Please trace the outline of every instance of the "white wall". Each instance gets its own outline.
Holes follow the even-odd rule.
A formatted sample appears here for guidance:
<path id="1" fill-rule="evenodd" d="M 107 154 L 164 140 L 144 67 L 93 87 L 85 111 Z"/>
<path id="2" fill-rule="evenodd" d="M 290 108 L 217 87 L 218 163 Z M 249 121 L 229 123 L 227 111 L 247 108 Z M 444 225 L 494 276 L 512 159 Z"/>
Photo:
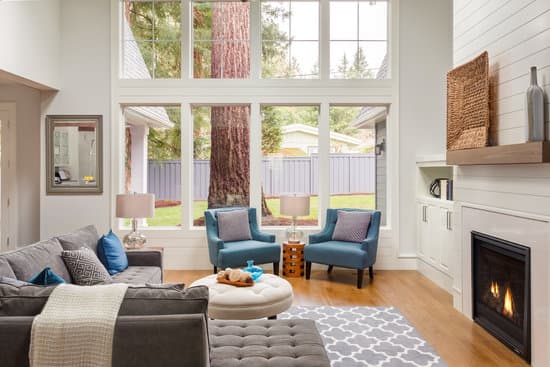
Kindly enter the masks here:
<path id="1" fill-rule="evenodd" d="M 0 102 L 16 102 L 16 170 L 18 218 L 18 245 L 22 245 L 32 243 L 38 240 L 40 236 L 40 215 L 39 211 L 40 199 L 40 187 L 39 183 L 41 147 L 40 138 L 40 112 L 41 98 L 40 91 L 26 86 L 8 85 L 0 85 Z"/>
<path id="2" fill-rule="evenodd" d="M 61 43 L 60 67 L 62 71 L 59 86 L 60 91 L 43 105 L 42 116 L 49 114 L 92 114 L 103 115 L 103 138 L 104 156 L 103 171 L 104 193 L 100 195 L 74 196 L 46 196 L 44 184 L 45 168 L 45 159 L 42 154 L 42 162 L 40 212 L 41 227 L 40 236 L 44 238 L 66 232 L 84 225 L 95 224 L 100 232 L 105 232 L 109 229 L 110 187 L 110 141 L 109 137 L 110 121 L 110 2 L 106 0 L 95 1 L 73 0 L 62 0 L 60 21 Z M 42 127 L 42 141 L 44 141 L 44 127 Z"/>
<path id="3" fill-rule="evenodd" d="M 495 92 L 493 99 L 492 136 L 494 143 L 503 144 L 520 143 L 525 141 L 526 121 L 524 105 L 525 93 L 529 83 L 529 66 L 539 66 L 539 84 L 544 86 L 547 96 L 550 92 L 550 5 L 549 0 L 479 1 L 455 0 L 454 11 L 454 64 L 458 65 L 467 61 L 485 50 L 489 51 L 489 59 L 492 88 Z M 550 215 L 550 165 L 487 166 L 459 167 L 455 184 L 455 197 L 457 201 L 481 204 L 496 207 L 546 215 Z M 546 110 L 546 119 L 548 127 L 548 104 Z"/>
<path id="4" fill-rule="evenodd" d="M 56 89 L 58 88 L 60 79 L 60 0 L 42 0 L 38 1 L 0 1 L 0 69 L 16 75 L 50 87 Z"/>
<path id="5" fill-rule="evenodd" d="M 444 154 L 446 141 L 446 73 L 452 66 L 452 0 L 416 0 L 414 1 L 400 1 L 400 26 L 399 76 L 400 80 L 399 93 L 399 155 L 400 209 L 399 226 L 400 234 L 399 247 L 401 255 L 416 256 L 416 212 L 415 193 L 416 157 L 422 155 Z M 394 144 L 389 140 L 386 144 Z"/>

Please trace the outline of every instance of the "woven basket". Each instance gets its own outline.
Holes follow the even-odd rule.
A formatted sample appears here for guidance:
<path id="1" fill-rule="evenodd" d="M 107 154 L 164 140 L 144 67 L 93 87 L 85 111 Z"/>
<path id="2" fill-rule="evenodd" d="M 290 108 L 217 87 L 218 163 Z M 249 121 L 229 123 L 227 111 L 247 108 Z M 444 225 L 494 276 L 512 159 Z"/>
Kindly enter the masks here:
<path id="1" fill-rule="evenodd" d="M 484 52 L 473 60 L 448 72 L 447 77 L 447 150 L 459 150 L 483 147 L 487 146 L 489 142 L 490 109 L 489 104 L 489 80 L 488 53 Z"/>

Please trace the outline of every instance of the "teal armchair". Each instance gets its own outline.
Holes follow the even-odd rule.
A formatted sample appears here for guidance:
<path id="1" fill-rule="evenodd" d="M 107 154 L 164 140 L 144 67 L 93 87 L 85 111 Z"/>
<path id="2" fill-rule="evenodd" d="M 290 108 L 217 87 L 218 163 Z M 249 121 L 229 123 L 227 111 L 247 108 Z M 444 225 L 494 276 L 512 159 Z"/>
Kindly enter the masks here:
<path id="1" fill-rule="evenodd" d="M 369 268 L 369 273 L 370 279 L 373 279 L 373 266 L 376 261 L 381 215 L 381 211 L 341 208 L 343 209 L 327 209 L 327 217 L 324 229 L 320 233 L 309 235 L 309 244 L 304 248 L 304 253 L 306 264 L 306 279 L 310 279 L 311 269 L 311 263 L 327 264 L 329 274 L 335 266 L 354 269 L 358 270 L 357 281 L 357 288 L 362 288 L 362 284 L 364 273 L 364 269 Z M 333 233 L 337 222 L 337 210 L 354 211 L 362 211 L 371 213 L 371 218 L 366 237 L 363 241 L 358 243 L 332 240 Z"/>
<path id="2" fill-rule="evenodd" d="M 281 245 L 275 242 L 275 235 L 261 232 L 258 226 L 255 208 L 222 208 L 220 209 L 212 209 L 205 211 L 205 219 L 210 261 L 213 266 L 214 273 L 217 273 L 218 268 L 223 269 L 230 267 L 237 267 L 246 266 L 246 260 L 254 260 L 254 264 L 260 264 L 273 263 L 273 270 L 275 275 L 279 275 L 279 267 L 281 252 Z M 216 213 L 220 211 L 230 211 L 238 209 L 247 209 L 252 240 L 248 240 L 227 242 L 222 241 L 218 235 L 218 222 Z"/>

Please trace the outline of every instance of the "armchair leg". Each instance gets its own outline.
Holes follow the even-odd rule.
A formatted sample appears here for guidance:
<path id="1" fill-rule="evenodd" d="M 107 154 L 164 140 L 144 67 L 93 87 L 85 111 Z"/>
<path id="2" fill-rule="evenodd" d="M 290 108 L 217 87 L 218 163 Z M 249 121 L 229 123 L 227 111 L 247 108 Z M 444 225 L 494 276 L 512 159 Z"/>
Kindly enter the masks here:
<path id="1" fill-rule="evenodd" d="M 357 288 L 360 289 L 362 288 L 363 279 L 364 273 L 364 269 L 358 269 L 357 272 Z"/>
<path id="2" fill-rule="evenodd" d="M 328 267 L 327 272 L 330 273 L 331 273 L 333 269 L 333 265 L 328 265 Z"/>
<path id="3" fill-rule="evenodd" d="M 279 262 L 274 262 L 273 265 L 273 271 L 274 275 L 279 275 Z"/>
<path id="4" fill-rule="evenodd" d="M 311 262 L 306 262 L 306 279 L 308 280 L 310 279 L 311 271 Z"/>
<path id="5" fill-rule="evenodd" d="M 373 280 L 374 276 L 373 266 L 370 266 L 369 269 L 369 276 L 371 280 Z"/>
<path id="6" fill-rule="evenodd" d="M 216 274 L 218 273 L 217 268 L 217 266 L 214 266 L 213 269 L 213 273 Z"/>

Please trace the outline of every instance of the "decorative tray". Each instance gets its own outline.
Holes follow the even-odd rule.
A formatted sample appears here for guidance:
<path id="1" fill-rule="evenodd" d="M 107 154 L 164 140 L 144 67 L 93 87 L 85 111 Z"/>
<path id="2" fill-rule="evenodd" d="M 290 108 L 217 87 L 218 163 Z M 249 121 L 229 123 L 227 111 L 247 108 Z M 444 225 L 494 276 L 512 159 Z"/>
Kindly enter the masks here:
<path id="1" fill-rule="evenodd" d="M 217 278 L 217 282 L 220 283 L 227 284 L 239 287 L 249 287 L 254 285 L 254 282 L 250 283 L 244 282 L 238 282 L 240 281 L 233 282 L 228 280 L 224 278 Z"/>

